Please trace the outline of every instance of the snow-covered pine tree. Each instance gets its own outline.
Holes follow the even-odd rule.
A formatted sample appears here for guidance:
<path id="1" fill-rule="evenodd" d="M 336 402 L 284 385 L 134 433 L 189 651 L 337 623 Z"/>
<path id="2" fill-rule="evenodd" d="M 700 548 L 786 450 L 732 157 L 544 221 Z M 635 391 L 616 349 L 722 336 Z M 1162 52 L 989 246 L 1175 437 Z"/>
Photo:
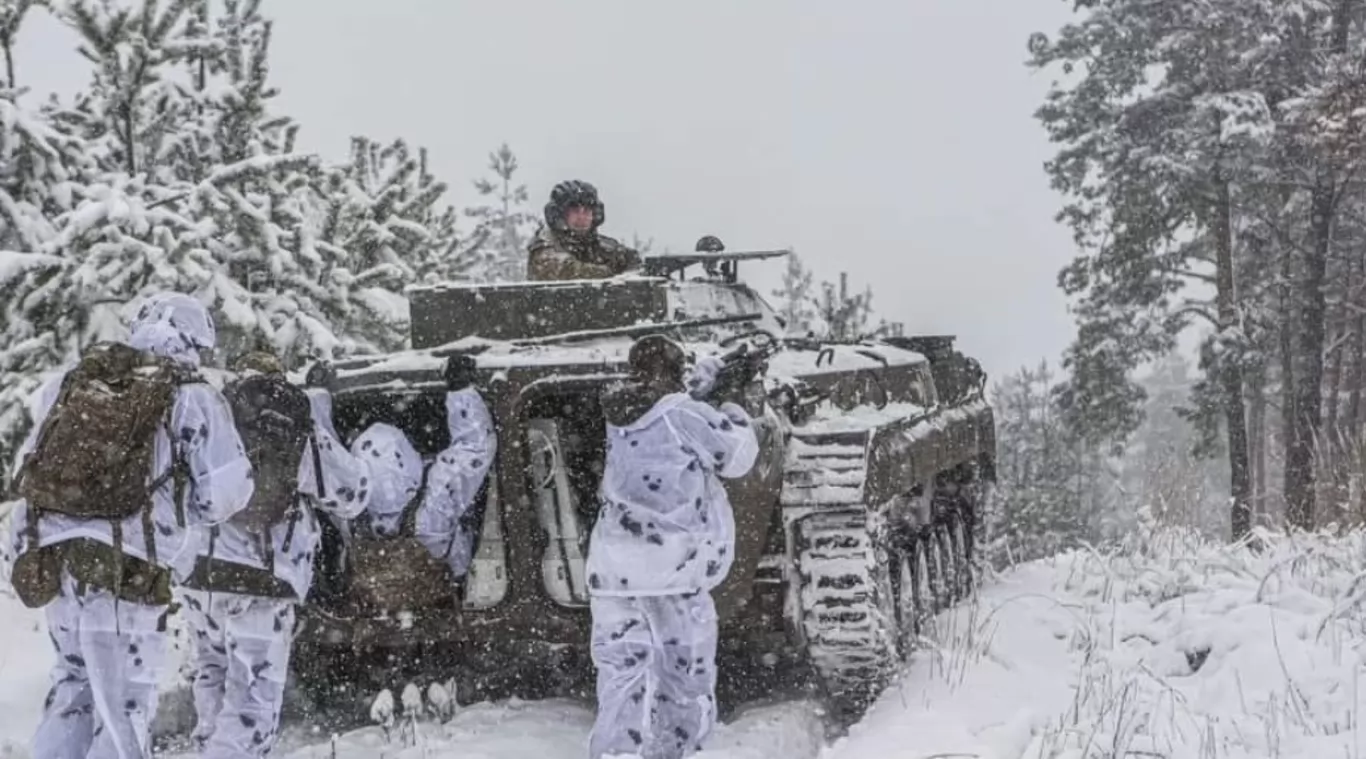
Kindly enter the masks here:
<path id="1" fill-rule="evenodd" d="M 463 278 L 457 273 L 470 259 L 456 228 L 457 213 L 452 207 L 439 205 L 447 187 L 430 173 L 425 148 L 414 151 L 401 139 L 385 145 L 363 137 L 353 138 L 351 162 L 330 168 L 319 191 L 320 213 L 312 227 L 318 249 L 338 258 L 344 258 L 355 273 L 351 287 L 352 311 L 346 322 L 348 334 L 365 344 L 352 349 L 397 349 L 406 341 L 408 310 L 402 289 L 410 282 Z"/>
<path id="2" fill-rule="evenodd" d="M 520 281 L 526 278 L 527 245 L 534 234 L 539 217 L 528 209 L 529 198 L 526 186 L 517 182 L 515 175 L 519 167 L 517 158 L 505 142 L 495 151 L 490 153 L 488 166 L 491 176 L 475 180 L 474 186 L 483 200 L 482 204 L 466 209 L 465 214 L 478 222 L 471 236 L 473 249 L 482 271 L 468 272 L 473 278 L 488 281 Z"/>
<path id="3" fill-rule="evenodd" d="M 215 220 L 216 233 L 209 245 L 228 271 L 219 274 L 204 294 L 223 315 L 229 353 L 261 346 L 274 351 L 292 366 L 311 356 L 327 357 L 400 348 L 406 340 L 407 304 L 401 292 L 426 262 L 440 257 L 435 251 L 458 251 L 454 209 L 437 206 L 446 186 L 430 175 L 424 149 L 414 154 L 401 139 L 385 146 L 364 138 L 354 139 L 351 161 L 323 168 L 315 157 L 297 153 L 293 145 L 298 126 L 291 119 L 273 114 L 269 106 L 276 90 L 267 83 L 271 25 L 259 13 L 260 0 L 243 4 L 228 0 L 207 49 L 215 55 L 195 72 L 206 77 L 202 90 L 213 94 L 201 116 L 198 133 L 209 135 L 215 154 L 198 161 L 214 169 L 196 186 L 186 213 Z"/>
<path id="4" fill-rule="evenodd" d="M 122 255 L 123 265 L 142 275 L 131 277 L 104 276 L 103 293 L 83 292 L 78 276 L 62 294 L 75 305 L 90 300 L 129 301 L 148 291 L 166 289 L 194 293 L 217 312 L 224 356 L 261 344 L 288 352 L 300 343 L 332 345 L 331 327 L 308 315 L 330 292 L 313 281 L 303 287 L 309 297 L 301 309 L 289 292 L 262 299 L 250 291 L 263 271 L 292 272 L 303 215 L 298 205 L 315 159 L 292 154 L 293 124 L 268 114 L 268 102 L 276 93 L 267 83 L 270 23 L 259 15 L 259 1 L 224 0 L 221 14 L 211 19 L 211 0 L 175 0 L 163 9 L 157 0 L 144 0 L 133 8 L 104 0 L 75 0 L 61 14 L 82 35 L 81 53 L 96 65 L 92 83 L 61 116 L 92 143 L 103 173 L 92 181 L 100 188 L 87 213 L 75 212 L 67 253 L 82 269 L 106 273 Z M 124 204 L 138 212 L 130 220 L 118 212 Z"/>
<path id="5" fill-rule="evenodd" d="M 29 277 L 19 303 L 34 304 L 41 324 L 51 333 L 58 347 L 52 358 L 58 362 L 69 359 L 91 340 L 117 336 L 121 329 L 107 308 L 91 308 L 95 304 L 123 303 L 153 289 L 195 290 L 214 268 L 209 252 L 199 244 L 204 232 L 177 204 L 189 191 L 167 157 L 182 154 L 187 120 L 202 107 L 175 78 L 187 52 L 205 44 L 190 37 L 191 0 L 178 0 L 165 6 L 151 0 L 132 6 L 101 0 L 74 0 L 60 7 L 60 15 L 80 36 L 79 52 L 93 64 L 92 80 L 68 109 L 50 104 L 44 111 L 61 130 L 80 140 L 83 158 L 81 176 L 72 183 L 78 197 L 73 209 L 57 218 L 58 233 L 50 243 L 51 253 L 64 261 L 60 271 L 40 281 Z"/>
<path id="6" fill-rule="evenodd" d="M 0 383 L 0 440 L 11 446 L 27 428 L 26 397 L 43 375 L 70 360 L 91 340 L 120 335 L 117 306 L 147 287 L 183 285 L 182 272 L 195 268 L 194 224 L 160 202 L 171 194 L 150 158 L 178 138 L 173 120 L 187 108 L 163 76 L 179 56 L 174 48 L 183 29 L 186 3 L 174 3 L 163 12 L 149 5 L 134 10 L 109 3 L 76 0 L 60 8 L 62 16 L 81 36 L 80 52 L 95 65 L 90 86 L 70 109 L 51 103 L 36 111 L 25 108 L 12 90 L 5 98 L 3 183 L 9 222 L 0 236 L 7 250 L 4 283 L 4 330 L 0 337 Z M 18 69 L 11 55 L 8 69 Z"/>
<path id="7" fill-rule="evenodd" d="M 794 253 L 788 255 L 781 286 L 770 293 L 777 299 L 777 313 L 783 319 L 787 333 L 796 336 L 807 336 L 814 333 L 816 314 L 813 303 L 813 273 L 804 266 L 799 256 Z"/>
<path id="8" fill-rule="evenodd" d="M 40 381 L 40 375 L 60 361 L 65 352 L 56 332 L 50 329 L 43 318 L 46 306 L 38 290 L 60 272 L 65 260 L 57 255 L 58 220 L 78 201 L 77 186 L 88 162 L 84 141 L 60 129 L 42 113 L 27 109 L 15 90 L 0 90 L 0 185 L 0 464 L 8 461 L 29 423 L 24 403 Z M 4 465 L 0 483 L 8 476 L 9 466 Z"/>
<path id="9" fill-rule="evenodd" d="M 1075 438 L 1055 403 L 1056 376 L 1044 360 L 1034 369 L 1025 368 L 994 383 L 991 394 L 997 418 L 998 481 L 985 527 L 990 557 L 998 564 L 1008 559 L 1023 561 L 1053 554 L 1096 536 L 1094 516 L 1085 512 L 1083 494 L 1078 487 L 1082 466 Z"/>
<path id="10" fill-rule="evenodd" d="M 80 37 L 78 52 L 94 65 L 90 85 L 76 96 L 74 107 L 62 110 L 58 117 L 68 121 L 92 144 L 93 154 L 104 171 L 140 175 L 153 182 L 166 184 L 176 179 L 165 156 L 182 151 L 181 142 L 194 136 L 183 127 L 198 107 L 177 75 L 186 56 L 206 43 L 190 25 L 192 6 L 209 0 L 172 0 L 164 5 L 156 0 L 127 3 L 114 0 L 70 0 L 56 7 L 59 15 Z"/>
<path id="11" fill-rule="evenodd" d="M 40 374 L 68 362 L 92 339 L 122 335 L 119 307 L 154 289 L 194 293 L 215 310 L 225 356 L 253 346 L 276 349 L 293 365 L 299 358 L 393 347 L 403 339 L 393 317 L 401 286 L 385 246 L 361 246 L 358 254 L 324 234 L 332 176 L 314 158 L 294 151 L 295 123 L 272 112 L 268 67 L 271 27 L 258 0 L 133 0 L 70 0 L 58 15 L 80 35 L 80 53 L 93 64 L 91 82 L 66 106 L 51 104 L 36 112 L 23 109 L 12 90 L 0 96 L 0 204 L 0 283 L 4 296 L 0 342 L 0 446 L 21 436 L 29 423 L 22 404 Z M 397 221 L 414 216 L 402 208 L 378 214 L 366 213 L 403 235 L 441 245 L 454 238 L 455 212 L 449 209 L 417 215 L 424 233 Z M 373 199 L 391 205 L 401 195 L 413 211 L 436 202 L 423 165 L 419 192 Z M 399 259 L 428 260 L 427 248 L 395 251 Z M 17 7 L 17 0 L 0 0 L 0 14 Z"/>
<path id="12" fill-rule="evenodd" d="M 266 349 L 278 353 L 289 367 L 314 354 L 330 356 L 345 349 L 337 326 L 350 315 L 350 274 L 345 257 L 311 248 L 307 229 L 311 192 L 321 173 L 317 157 L 296 152 L 294 144 L 298 126 L 291 118 L 272 113 L 271 102 L 278 92 L 269 82 L 269 57 L 273 24 L 260 13 L 260 0 L 225 0 L 220 15 L 214 16 L 208 0 L 195 0 L 190 30 L 203 30 L 204 39 L 187 53 L 185 74 L 200 105 L 184 131 L 194 136 L 191 149 L 170 158 L 182 177 L 194 183 L 191 191 L 174 205 L 194 219 L 209 223 L 203 243 L 216 264 L 194 288 L 219 316 L 221 354 L 229 358 L 245 350 Z"/>
<path id="13" fill-rule="evenodd" d="M 1077 296 L 1078 335 L 1064 364 L 1074 374 L 1066 395 L 1070 414 L 1115 440 L 1129 433 L 1137 424 L 1142 393 L 1128 376 L 1137 365 L 1173 350 L 1177 335 L 1198 320 L 1218 331 L 1208 366 L 1219 388 L 1219 405 L 1230 455 L 1233 535 L 1240 537 L 1250 528 L 1250 473 L 1243 388 L 1251 288 L 1240 288 L 1240 212 L 1256 205 L 1274 153 L 1276 87 L 1265 76 L 1275 65 L 1274 20 L 1296 4 L 1215 0 L 1171 8 L 1139 3 L 1102 11 L 1079 5 L 1080 20 L 1064 27 L 1054 41 L 1038 34 L 1031 40 L 1032 66 L 1082 74 L 1055 86 L 1037 115 L 1061 149 L 1047 167 L 1055 186 L 1070 198 L 1059 217 L 1071 226 L 1082 253 L 1059 277 L 1065 291 Z"/>
<path id="14" fill-rule="evenodd" d="M 824 338 L 839 341 L 855 341 L 889 333 L 893 327 L 883 320 L 875 327 L 871 327 L 873 293 L 870 287 L 866 287 L 862 293 L 850 294 L 847 273 L 841 271 L 838 285 L 827 281 L 821 281 L 819 297 L 814 301 L 816 314 L 824 325 Z"/>

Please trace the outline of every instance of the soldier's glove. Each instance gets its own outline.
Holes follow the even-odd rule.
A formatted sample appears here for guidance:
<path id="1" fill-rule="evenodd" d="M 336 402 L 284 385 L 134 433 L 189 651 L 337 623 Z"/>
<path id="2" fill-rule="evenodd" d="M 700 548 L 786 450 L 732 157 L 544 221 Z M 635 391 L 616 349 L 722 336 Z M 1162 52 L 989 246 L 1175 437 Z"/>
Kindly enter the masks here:
<path id="1" fill-rule="evenodd" d="M 334 388 L 337 381 L 337 372 L 330 362 L 319 360 L 312 365 L 306 374 L 304 382 L 305 387 L 327 389 L 330 393 Z"/>
<path id="2" fill-rule="evenodd" d="M 697 400 L 705 400 L 712 392 L 718 379 L 725 368 L 725 364 L 719 357 L 709 356 L 701 359 L 695 364 L 685 382 L 691 397 Z"/>
<path id="3" fill-rule="evenodd" d="M 714 405 L 719 406 L 725 403 L 730 402 L 742 405 L 744 401 L 745 391 L 755 375 L 747 362 L 741 360 L 726 366 L 725 370 L 718 377 L 707 399 Z"/>
<path id="4" fill-rule="evenodd" d="M 477 362 L 473 356 L 457 353 L 448 357 L 443 373 L 443 377 L 448 392 L 456 392 L 472 386 L 476 375 Z"/>

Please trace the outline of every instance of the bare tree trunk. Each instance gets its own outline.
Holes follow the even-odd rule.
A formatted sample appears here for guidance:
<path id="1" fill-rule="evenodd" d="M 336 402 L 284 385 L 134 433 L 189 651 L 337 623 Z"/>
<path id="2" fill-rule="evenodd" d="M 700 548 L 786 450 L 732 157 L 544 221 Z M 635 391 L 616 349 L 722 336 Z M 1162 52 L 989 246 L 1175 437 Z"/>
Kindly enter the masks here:
<path id="1" fill-rule="evenodd" d="M 1347 405 L 1342 415 L 1341 425 L 1349 431 L 1348 438 L 1356 438 L 1356 426 L 1361 422 L 1361 409 L 1362 384 L 1365 378 L 1363 360 L 1366 356 L 1366 317 L 1363 313 L 1362 291 L 1366 284 L 1366 262 L 1358 258 L 1356 277 L 1345 301 L 1351 306 L 1343 310 L 1350 314 L 1344 321 L 1352 332 L 1348 345 L 1344 350 L 1350 354 L 1347 373 Z"/>
<path id="2" fill-rule="evenodd" d="M 1326 309 L 1324 287 L 1333 216 L 1334 188 L 1325 176 L 1317 180 L 1311 196 L 1311 248 L 1306 252 L 1298 299 L 1300 315 L 1296 349 L 1299 366 L 1294 391 L 1296 406 L 1287 438 L 1285 489 L 1288 521 L 1292 526 L 1308 530 L 1315 526 L 1315 487 L 1314 450 L 1321 431 Z"/>
<path id="3" fill-rule="evenodd" d="M 1268 524 L 1268 513 L 1267 494 L 1266 417 L 1267 405 L 1265 393 L 1265 371 L 1258 373 L 1248 388 L 1249 402 L 1248 414 L 1249 424 L 1249 450 L 1252 474 L 1252 501 L 1253 523 L 1263 525 Z"/>
<path id="4" fill-rule="evenodd" d="M 3 50 L 5 66 L 5 87 L 12 90 L 17 88 L 13 51 L 13 45 L 19 29 L 26 14 L 34 5 L 34 0 L 21 0 L 10 7 L 11 12 L 4 25 L 0 30 L 0 46 Z"/>
<path id="5" fill-rule="evenodd" d="M 1284 449 L 1281 464 L 1283 483 L 1283 516 L 1288 517 L 1289 504 L 1285 497 L 1288 492 L 1289 467 L 1287 457 L 1290 450 L 1290 439 L 1296 415 L 1296 376 L 1294 356 L 1294 324 L 1298 317 L 1298 310 L 1292 294 L 1293 250 L 1283 250 L 1279 287 L 1280 292 L 1279 305 L 1279 342 L 1281 370 L 1281 398 L 1282 416 L 1280 432 Z"/>
<path id="6" fill-rule="evenodd" d="M 1231 520 L 1231 536 L 1234 541 L 1243 540 L 1251 531 L 1251 484 L 1249 466 L 1247 428 L 1243 394 L 1243 374 L 1241 360 L 1223 361 L 1219 368 L 1228 441 L 1228 451 L 1230 464 Z M 1218 206 L 1215 217 L 1214 231 L 1216 240 L 1216 294 L 1217 316 L 1221 332 L 1230 333 L 1238 327 L 1234 287 L 1232 209 L 1230 185 L 1227 181 L 1220 181 L 1218 187 Z"/>
<path id="7" fill-rule="evenodd" d="M 1325 437 L 1331 439 L 1333 430 L 1337 427 L 1339 419 L 1339 398 L 1346 350 L 1344 344 L 1346 333 L 1345 314 L 1340 318 L 1333 319 L 1331 351 L 1327 359 L 1324 381 L 1324 421 Z"/>
<path id="8" fill-rule="evenodd" d="M 7 33 L 0 40 L 0 46 L 3 46 L 5 62 L 6 78 L 6 87 L 10 89 L 16 88 L 11 36 Z"/>
<path id="9" fill-rule="evenodd" d="M 1362 429 L 1366 410 L 1362 403 L 1362 388 L 1366 381 L 1366 311 L 1361 310 L 1366 303 L 1363 293 L 1366 288 L 1366 258 L 1359 258 L 1358 277 L 1351 299 L 1357 309 L 1352 322 L 1355 333 L 1352 342 L 1351 376 L 1349 383 L 1348 405 L 1344 426 L 1347 431 L 1348 450 L 1352 460 L 1354 478 L 1358 501 L 1355 507 L 1352 522 L 1359 522 L 1366 517 L 1366 474 L 1361 467 L 1362 446 L 1363 442 Z"/>
<path id="10" fill-rule="evenodd" d="M 1340 393 L 1345 355 L 1346 322 L 1345 307 L 1336 311 L 1332 320 L 1331 347 L 1324 378 L 1324 420 L 1320 435 L 1319 455 L 1321 459 L 1317 468 L 1320 478 L 1317 497 L 1323 511 L 1323 522 L 1342 524 L 1344 500 L 1340 491 L 1343 481 L 1342 450 L 1339 420 Z"/>
<path id="11" fill-rule="evenodd" d="M 1315 494 L 1314 447 L 1321 431 L 1326 307 L 1324 287 L 1337 201 L 1337 181 L 1334 175 L 1338 167 L 1328 155 L 1314 156 L 1315 179 L 1310 198 L 1310 246 L 1304 255 L 1304 265 L 1298 298 L 1300 312 L 1297 353 L 1300 364 L 1294 391 L 1296 403 L 1286 444 L 1285 483 L 1287 518 L 1292 526 L 1311 530 L 1315 524 Z M 1346 52 L 1352 13 L 1357 0 L 1339 0 L 1333 11 L 1332 52 L 1338 54 Z"/>

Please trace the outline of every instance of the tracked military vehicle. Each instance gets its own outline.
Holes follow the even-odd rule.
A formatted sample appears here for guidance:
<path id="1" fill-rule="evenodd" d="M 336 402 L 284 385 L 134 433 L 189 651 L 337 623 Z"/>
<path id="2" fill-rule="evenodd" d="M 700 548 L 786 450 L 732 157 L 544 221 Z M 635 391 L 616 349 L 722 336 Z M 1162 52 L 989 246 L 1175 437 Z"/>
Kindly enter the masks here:
<path id="1" fill-rule="evenodd" d="M 472 569 L 444 600 L 414 603 L 404 597 L 416 566 L 387 572 L 392 591 L 357 597 L 335 534 L 321 554 L 318 588 L 303 612 L 296 662 L 312 684 L 359 677 L 359 662 L 388 658 L 423 668 L 442 662 L 493 662 L 483 672 L 465 673 L 461 693 L 497 697 L 588 670 L 589 600 L 584 571 L 605 433 L 598 398 L 604 386 L 626 375 L 626 355 L 635 336 L 668 333 L 697 356 L 731 353 L 742 344 L 764 358 L 743 396 L 762 448 L 751 474 L 726 483 L 737 523 L 736 560 L 727 581 L 715 591 L 724 652 L 720 687 L 763 671 L 809 671 L 832 705 L 853 716 L 861 711 L 915 646 L 924 619 L 971 590 L 976 507 L 984 484 L 993 479 L 994 428 L 980 367 L 953 349 L 951 336 L 895 337 L 844 344 L 788 337 L 773 310 L 737 277 L 740 262 L 784 256 L 785 251 L 691 254 L 648 259 L 642 272 L 607 280 L 419 287 L 411 290 L 411 351 L 347 361 L 336 365 L 335 416 L 340 435 L 349 440 L 376 420 L 400 426 L 425 457 L 447 446 L 443 372 L 452 355 L 475 356 L 478 386 L 497 421 L 499 452 L 478 505 L 469 516 L 478 535 Z"/>

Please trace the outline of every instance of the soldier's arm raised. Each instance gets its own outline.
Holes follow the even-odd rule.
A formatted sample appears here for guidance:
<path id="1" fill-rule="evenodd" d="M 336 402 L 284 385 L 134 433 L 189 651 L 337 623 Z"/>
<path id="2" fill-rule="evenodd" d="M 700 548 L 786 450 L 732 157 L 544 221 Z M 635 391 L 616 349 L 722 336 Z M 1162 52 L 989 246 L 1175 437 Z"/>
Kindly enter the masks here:
<path id="1" fill-rule="evenodd" d="M 491 415 L 479 392 L 471 387 L 446 394 L 446 409 L 452 443 L 439 454 L 429 477 L 429 486 L 434 488 L 439 484 L 456 503 L 462 513 L 472 503 L 489 471 L 496 455 L 497 439 Z"/>
<path id="2" fill-rule="evenodd" d="M 312 448 L 306 450 L 300 463 L 299 484 L 301 492 L 316 497 L 321 509 L 344 519 L 350 519 L 359 515 L 369 503 L 371 488 L 369 463 L 356 457 L 342 444 L 333 424 L 331 394 L 322 388 L 310 388 L 305 391 L 309 397 L 314 424 L 314 432 L 322 477 L 319 479 Z"/>
<path id="3" fill-rule="evenodd" d="M 173 453 L 181 457 L 188 469 L 189 485 L 186 489 L 184 508 L 187 524 L 215 525 L 227 520 L 246 506 L 254 490 L 251 465 L 234 423 L 228 403 L 217 390 L 206 384 L 191 384 L 180 389 L 172 415 Z"/>

